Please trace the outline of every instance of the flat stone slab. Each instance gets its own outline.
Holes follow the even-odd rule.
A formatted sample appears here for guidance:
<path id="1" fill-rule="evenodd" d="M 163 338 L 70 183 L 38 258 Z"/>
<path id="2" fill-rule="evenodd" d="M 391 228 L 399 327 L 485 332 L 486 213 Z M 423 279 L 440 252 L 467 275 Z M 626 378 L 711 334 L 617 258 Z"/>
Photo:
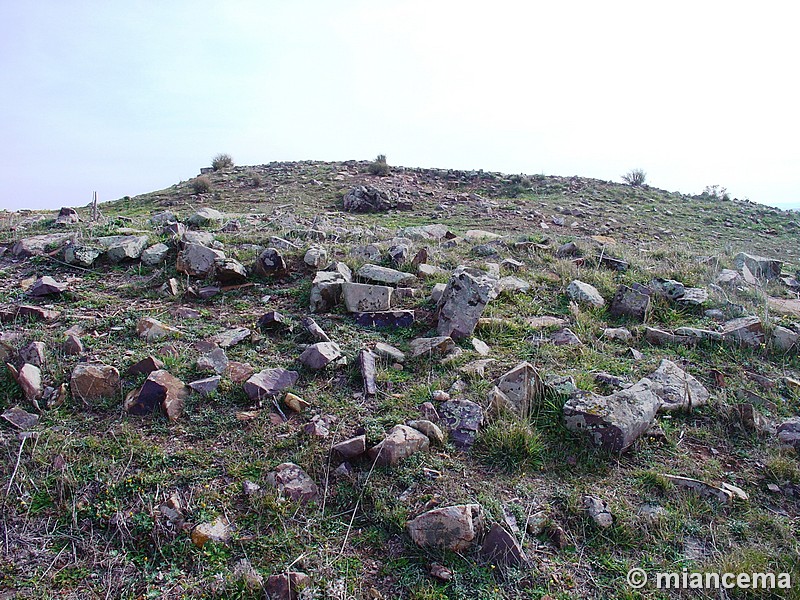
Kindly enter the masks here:
<path id="1" fill-rule="evenodd" d="M 372 264 L 364 264 L 357 272 L 358 277 L 374 283 L 395 286 L 401 285 L 404 286 L 415 284 L 417 277 L 412 274 Z"/>
<path id="2" fill-rule="evenodd" d="M 260 400 L 270 396 L 274 396 L 279 393 L 295 385 L 299 377 L 299 373 L 281 368 L 270 368 L 262 371 L 251 376 L 243 385 L 245 391 L 250 399 L 254 401 Z"/>
<path id="3" fill-rule="evenodd" d="M 391 301 L 393 288 L 387 286 L 363 284 L 348 282 L 342 283 L 342 293 L 348 311 L 353 313 L 388 311 L 391 306 Z"/>

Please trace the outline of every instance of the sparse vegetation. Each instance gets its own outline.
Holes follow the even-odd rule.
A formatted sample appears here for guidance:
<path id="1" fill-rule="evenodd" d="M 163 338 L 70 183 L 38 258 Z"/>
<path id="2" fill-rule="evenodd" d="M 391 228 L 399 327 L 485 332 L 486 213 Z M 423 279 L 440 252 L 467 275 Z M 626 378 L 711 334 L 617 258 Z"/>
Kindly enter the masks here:
<path id="1" fill-rule="evenodd" d="M 190 184 L 191 188 L 195 194 L 201 194 L 209 192 L 211 189 L 211 181 L 207 176 L 203 175 L 193 179 Z"/>
<path id="2" fill-rule="evenodd" d="M 646 180 L 646 174 L 644 170 L 640 169 L 634 169 L 621 176 L 625 182 L 634 187 L 639 187 L 644 185 Z"/>
<path id="3" fill-rule="evenodd" d="M 372 175 L 383 177 L 388 175 L 390 173 L 390 169 L 387 163 L 386 155 L 379 154 L 373 162 L 369 165 L 368 172 Z"/>
<path id="4" fill-rule="evenodd" d="M 224 153 L 220 153 L 215 156 L 212 161 L 212 167 L 215 171 L 219 171 L 229 169 L 234 166 L 234 162 L 232 157 L 228 154 Z"/>
<path id="5" fill-rule="evenodd" d="M 703 195 L 716 200 L 725 201 L 729 201 L 730 197 L 728 193 L 726 188 L 718 185 L 713 185 L 711 186 L 706 186 L 703 191 Z"/>

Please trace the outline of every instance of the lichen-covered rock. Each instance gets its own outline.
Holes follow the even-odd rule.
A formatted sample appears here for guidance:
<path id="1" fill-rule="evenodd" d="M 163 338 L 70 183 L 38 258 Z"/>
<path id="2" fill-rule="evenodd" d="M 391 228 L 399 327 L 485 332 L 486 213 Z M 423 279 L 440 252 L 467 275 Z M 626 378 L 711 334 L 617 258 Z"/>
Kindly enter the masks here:
<path id="1" fill-rule="evenodd" d="M 468 337 L 472 334 L 488 302 L 498 296 L 498 282 L 496 278 L 483 271 L 467 267 L 459 267 L 453 273 L 438 303 L 439 311 L 437 330 L 440 336 L 449 336 L 454 339 Z"/>
<path id="2" fill-rule="evenodd" d="M 475 543 L 482 533 L 483 527 L 483 508 L 478 504 L 467 504 L 439 508 L 428 511 L 407 522 L 406 527 L 413 541 L 419 546 L 425 548 L 444 549 L 456 552 L 463 552 L 467 550 Z"/>
<path id="3" fill-rule="evenodd" d="M 75 367 L 71 376 L 70 388 L 73 396 L 82 400 L 94 400 L 113 397 L 120 391 L 120 375 L 118 370 L 114 367 L 102 364 L 79 363 Z"/>
<path id="4" fill-rule="evenodd" d="M 348 311 L 357 313 L 366 312 L 388 311 L 391 306 L 391 301 L 393 289 L 387 286 L 362 284 L 349 282 L 342 283 L 342 293 Z"/>
<path id="5" fill-rule="evenodd" d="M 368 454 L 371 459 L 381 465 L 394 466 L 401 460 L 421 450 L 427 450 L 430 444 L 429 438 L 421 432 L 405 425 L 396 425 L 382 441 L 369 450 Z"/>
<path id="6" fill-rule="evenodd" d="M 138 260 L 148 244 L 148 236 L 106 236 L 97 238 L 97 243 L 104 251 L 106 258 L 110 261 L 115 263 L 127 260 Z"/>
<path id="7" fill-rule="evenodd" d="M 186 243 L 178 254 L 176 266 L 177 271 L 189 275 L 190 277 L 205 278 L 213 274 L 217 262 L 225 260 L 225 255 L 222 251 L 209 248 L 203 245 L 191 243 Z"/>
<path id="8" fill-rule="evenodd" d="M 683 370 L 671 361 L 663 358 L 657 370 L 647 377 L 659 386 L 654 389 L 662 401 L 661 411 L 671 411 L 693 407 L 701 406 L 707 403 L 710 395 L 707 389 L 694 377 Z"/>
<path id="9" fill-rule="evenodd" d="M 287 462 L 279 465 L 267 477 L 268 483 L 274 487 L 283 495 L 293 500 L 305 502 L 313 500 L 317 498 L 319 491 L 318 487 L 315 483 L 302 468 L 295 464 Z"/>
<path id="10" fill-rule="evenodd" d="M 605 306 L 605 301 L 602 297 L 599 292 L 594 286 L 578 280 L 573 280 L 567 288 L 567 293 L 571 298 L 577 302 L 590 305 L 599 308 Z"/>

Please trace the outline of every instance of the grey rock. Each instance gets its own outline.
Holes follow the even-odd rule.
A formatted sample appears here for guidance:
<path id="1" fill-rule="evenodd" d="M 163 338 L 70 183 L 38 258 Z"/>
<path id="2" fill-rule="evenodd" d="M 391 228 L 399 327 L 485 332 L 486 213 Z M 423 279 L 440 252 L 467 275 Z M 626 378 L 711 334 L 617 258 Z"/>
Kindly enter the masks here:
<path id="1" fill-rule="evenodd" d="M 395 425 L 382 441 L 369 450 L 368 456 L 379 465 L 388 466 L 394 466 L 404 459 L 419 451 L 428 450 L 430 443 L 429 438 L 419 431 L 405 425 Z"/>
<path id="2" fill-rule="evenodd" d="M 210 352 L 201 356 L 197 361 L 196 366 L 197 371 L 201 373 L 214 373 L 218 375 L 224 375 L 229 365 L 229 360 L 225 352 L 222 348 L 216 348 Z"/>
<path id="3" fill-rule="evenodd" d="M 140 258 L 142 263 L 147 266 L 156 266 L 165 261 L 170 249 L 166 244 L 161 243 L 157 243 L 145 249 L 142 253 Z"/>
<path id="4" fill-rule="evenodd" d="M 347 279 L 338 272 L 318 271 L 315 276 L 312 285 L 310 296 L 310 312 L 315 313 L 325 312 L 331 309 L 340 301 L 342 294 L 342 285 L 348 281 Z"/>
<path id="5" fill-rule="evenodd" d="M 742 273 L 745 266 L 754 277 L 765 279 L 779 279 L 783 265 L 782 261 L 749 254 L 741 252 L 734 257 L 734 267 Z"/>
<path id="6" fill-rule="evenodd" d="M 179 330 L 163 323 L 156 319 L 151 317 L 144 317 L 139 320 L 136 327 L 136 331 L 139 338 L 143 339 L 150 342 L 180 334 Z"/>
<path id="7" fill-rule="evenodd" d="M 45 253 L 46 252 L 60 247 L 74 239 L 75 234 L 71 233 L 51 233 L 22 239 L 16 242 L 11 248 L 11 254 L 15 257 L 21 258 Z"/>
<path id="8" fill-rule="evenodd" d="M 44 276 L 37 279 L 31 286 L 28 291 L 29 296 L 40 297 L 50 295 L 61 294 L 67 290 L 67 284 L 58 282 L 50 276 Z"/>
<path id="9" fill-rule="evenodd" d="M 14 427 L 23 431 L 31 430 L 38 424 L 39 418 L 37 414 L 29 413 L 19 407 L 15 406 L 3 412 L 0 416 Z"/>
<path id="10" fill-rule="evenodd" d="M 342 293 L 348 312 L 365 312 L 388 311 L 391 306 L 392 288 L 387 286 L 372 285 L 347 282 L 342 284 Z"/>
<path id="11" fill-rule="evenodd" d="M 118 370 L 114 367 L 102 364 L 78 363 L 72 372 L 70 386 L 72 394 L 75 398 L 82 400 L 95 400 L 103 398 L 111 398 L 117 395 L 120 389 L 120 376 Z"/>
<path id="12" fill-rule="evenodd" d="M 88 246 L 71 244 L 65 247 L 64 252 L 64 261 L 69 264 L 85 268 L 90 268 L 103 252 L 100 249 Z"/>
<path id="13" fill-rule="evenodd" d="M 562 346 L 564 345 L 575 346 L 579 346 L 583 345 L 579 337 L 569 328 L 563 328 L 550 334 L 550 341 L 556 345 Z"/>
<path id="14" fill-rule="evenodd" d="M 476 543 L 482 533 L 484 525 L 483 508 L 478 504 L 468 504 L 437 508 L 426 512 L 407 522 L 406 527 L 413 541 L 420 547 L 459 552 L 464 552 Z"/>
<path id="15" fill-rule="evenodd" d="M 415 420 L 411 420 L 407 422 L 408 426 L 420 432 L 432 441 L 440 445 L 444 443 L 445 437 L 443 432 L 436 424 L 429 420 L 425 419 L 417 419 Z"/>
<path id="16" fill-rule="evenodd" d="M 193 227 L 204 227 L 213 225 L 224 220 L 225 216 L 218 210 L 206 207 L 201 208 L 187 219 L 186 220 L 187 224 Z"/>
<path id="17" fill-rule="evenodd" d="M 178 222 L 178 219 L 176 215 L 170 211 L 165 211 L 152 215 L 149 220 L 151 225 L 155 227 L 163 227 L 167 225 L 173 224 Z"/>
<path id="18" fill-rule="evenodd" d="M 365 397 L 375 397 L 377 393 L 377 378 L 376 355 L 368 349 L 363 349 L 359 351 L 359 363 L 363 384 L 363 388 Z"/>
<path id="19" fill-rule="evenodd" d="M 316 269 L 320 268 L 327 263 L 328 256 L 327 251 L 323 248 L 319 246 L 313 246 L 308 249 L 304 255 L 304 263 L 310 267 Z"/>
<path id="20" fill-rule="evenodd" d="M 126 260 L 134 260 L 139 259 L 142 253 L 148 244 L 148 236 L 106 236 L 97 238 L 97 243 L 104 251 L 106 258 L 112 262 L 120 262 Z"/>
<path id="21" fill-rule="evenodd" d="M 588 304 L 595 307 L 604 307 L 605 301 L 602 297 L 597 289 L 589 284 L 574 279 L 567 288 L 567 292 L 570 297 L 577 302 Z"/>
<path id="22" fill-rule="evenodd" d="M 403 285 L 411 285 L 416 281 L 416 277 L 412 274 L 372 264 L 365 264 L 359 269 L 357 273 L 359 277 L 368 281 L 375 283 L 394 286 Z"/>
<path id="23" fill-rule="evenodd" d="M 281 368 L 269 368 L 253 375 L 244 383 L 243 387 L 249 398 L 253 401 L 258 401 L 270 396 L 274 396 L 283 391 L 295 385 L 300 375 L 295 371 L 291 371 Z"/>
<path id="24" fill-rule="evenodd" d="M 467 337 L 472 334 L 485 307 L 489 301 L 497 297 L 497 279 L 490 276 L 485 272 L 467 267 L 459 267 L 453 273 L 438 303 L 439 313 L 437 331 L 440 336 L 449 336 L 455 339 Z"/>
<path id="25" fill-rule="evenodd" d="M 217 262 L 225 259 L 225 254 L 221 251 L 209 248 L 199 244 L 187 243 L 178 254 L 176 266 L 177 271 L 188 275 L 192 277 L 204 278 L 213 274 Z"/>
<path id="26" fill-rule="evenodd" d="M 516 538 L 499 524 L 494 524 L 486 535 L 483 542 L 481 550 L 481 556 L 485 562 L 507 566 L 522 566 L 527 564 L 528 559 Z"/>
<path id="27" fill-rule="evenodd" d="M 448 336 L 441 336 L 430 338 L 416 338 L 409 343 L 411 354 L 411 358 L 416 358 L 423 355 L 432 354 L 443 356 L 451 352 L 456 347 L 454 341 Z"/>
<path id="28" fill-rule="evenodd" d="M 631 341 L 633 337 L 630 331 L 626 328 L 606 328 L 603 332 L 603 338 L 610 340 L 621 341 L 619 342 L 627 343 Z"/>
<path id="29" fill-rule="evenodd" d="M 300 246 L 292 242 L 280 237 L 276 236 L 269 237 L 269 246 L 275 248 L 279 250 L 299 250 Z"/>
<path id="30" fill-rule="evenodd" d="M 522 362 L 501 376 L 494 382 L 497 387 L 510 401 L 512 409 L 521 415 L 528 415 L 533 407 L 542 399 L 545 390 L 538 372 L 533 365 L 528 362 Z"/>
<path id="31" fill-rule="evenodd" d="M 710 397 L 708 390 L 695 378 L 667 359 L 663 359 L 656 371 L 649 375 L 648 379 L 658 385 L 661 389 L 655 388 L 656 394 L 663 401 L 660 411 L 671 411 L 701 406 L 707 403 Z"/>
<path id="32" fill-rule="evenodd" d="M 287 462 L 277 466 L 273 472 L 269 473 L 267 479 L 268 483 L 277 489 L 279 493 L 286 497 L 296 501 L 306 502 L 314 500 L 318 497 L 319 490 L 317 485 L 305 471 L 296 464 Z"/>
<path id="33" fill-rule="evenodd" d="M 598 527 L 605 529 L 611 527 L 614 521 L 613 515 L 610 511 L 606 502 L 595 496 L 587 495 L 582 498 L 584 508 L 589 515 Z"/>
<path id="34" fill-rule="evenodd" d="M 248 274 L 246 267 L 236 260 L 229 258 L 216 260 L 214 266 L 214 270 L 218 281 L 225 285 L 236 285 L 246 283 Z"/>
<path id="35" fill-rule="evenodd" d="M 442 283 L 438 283 L 433 286 L 431 293 L 431 301 L 437 304 L 439 303 L 448 284 Z"/>
<path id="36" fill-rule="evenodd" d="M 344 459 L 352 459 L 362 455 L 366 450 L 366 435 L 359 435 L 335 444 L 331 449 Z"/>
<path id="37" fill-rule="evenodd" d="M 796 331 L 780 326 L 776 326 L 773 331 L 772 336 L 772 345 L 777 350 L 785 352 L 797 347 L 800 336 Z"/>
<path id="38" fill-rule="evenodd" d="M 446 225 L 440 224 L 430 224 L 428 225 L 407 227 L 399 231 L 400 235 L 414 240 L 442 240 L 455 237 Z"/>
<path id="39" fill-rule="evenodd" d="M 354 188 L 344 195 L 343 200 L 344 211 L 361 213 L 384 212 L 394 208 L 398 208 L 401 205 L 407 208 L 407 204 L 401 203 L 389 192 L 373 186 L 368 185 Z"/>
<path id="40" fill-rule="evenodd" d="M 376 355 L 380 357 L 385 358 L 393 362 L 400 363 L 405 362 L 405 354 L 397 348 L 383 342 L 376 342 L 373 349 Z"/>
<path id="41" fill-rule="evenodd" d="M 650 296 L 625 285 L 621 285 L 617 290 L 611 302 L 610 311 L 613 316 L 625 316 L 632 317 L 641 321 L 645 321 L 650 305 Z"/>
<path id="42" fill-rule="evenodd" d="M 780 442 L 785 445 L 794 447 L 800 453 L 800 417 L 793 417 L 782 422 L 777 428 L 777 435 Z"/>
<path id="43" fill-rule="evenodd" d="M 23 393 L 26 400 L 34 403 L 43 396 L 44 389 L 40 367 L 27 363 L 22 365 L 18 372 L 14 374 L 17 382 Z"/>
<path id="44" fill-rule="evenodd" d="M 334 342 L 319 342 L 309 346 L 299 357 L 299 361 L 308 368 L 315 370 L 323 369 L 329 364 L 339 359 L 342 355 L 340 347 Z"/>
<path id="45" fill-rule="evenodd" d="M 210 343 L 215 344 L 221 348 L 229 348 L 238 344 L 250 338 L 252 330 L 242 327 L 237 328 L 228 329 L 211 336 L 208 340 Z"/>
<path id="46" fill-rule="evenodd" d="M 64 226 L 77 223 L 80 221 L 79 216 L 76 210 L 72 208 L 66 207 L 62 207 L 59 212 L 57 216 L 55 221 L 55 225 L 60 226 Z"/>
<path id="47" fill-rule="evenodd" d="M 277 249 L 273 248 L 267 248 L 256 258 L 255 269 L 257 273 L 263 276 L 284 276 L 287 272 L 287 265 L 283 257 Z"/>
<path id="48" fill-rule="evenodd" d="M 722 337 L 725 341 L 737 343 L 747 346 L 753 347 L 757 347 L 764 343 L 765 337 L 763 327 L 759 318 L 755 316 L 743 317 L 729 321 L 723 324 L 722 333 Z"/>
<path id="49" fill-rule="evenodd" d="M 318 342 L 330 342 L 331 340 L 325 331 L 310 317 L 306 316 L 301 319 L 302 325 L 313 339 Z"/>
<path id="50" fill-rule="evenodd" d="M 464 449 L 473 445 L 477 438 L 478 432 L 484 421 L 484 413 L 482 407 L 478 404 L 469 400 L 460 399 L 443 402 L 439 409 L 441 421 L 448 427 L 451 438 L 456 447 Z"/>
<path id="51" fill-rule="evenodd" d="M 191 389 L 199 393 L 201 396 L 206 397 L 216 391 L 221 381 L 221 377 L 218 375 L 190 382 L 188 385 Z"/>
<path id="52" fill-rule="evenodd" d="M 44 366 L 46 361 L 46 345 L 42 342 L 34 341 L 19 350 L 19 357 L 22 362 L 30 364 L 40 368 Z"/>
<path id="53" fill-rule="evenodd" d="M 515 276 L 507 276 L 499 279 L 498 286 L 500 293 L 510 294 L 513 293 L 527 293 L 531 288 L 531 284 Z"/>
<path id="54" fill-rule="evenodd" d="M 380 261 L 382 254 L 380 249 L 377 245 L 369 244 L 352 248 L 349 253 L 354 259 L 370 262 Z"/>

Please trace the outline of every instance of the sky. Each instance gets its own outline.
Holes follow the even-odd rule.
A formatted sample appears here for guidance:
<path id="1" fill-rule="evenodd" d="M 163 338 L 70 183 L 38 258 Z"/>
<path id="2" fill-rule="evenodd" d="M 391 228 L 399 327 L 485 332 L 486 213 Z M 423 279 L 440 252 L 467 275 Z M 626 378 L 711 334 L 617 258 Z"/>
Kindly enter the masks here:
<path id="1" fill-rule="evenodd" d="M 800 208 L 800 80 L 796 77 L 800 40 L 795 30 L 800 10 L 787 1 L 748 3 L 702 0 L 662 2 L 403 0 L 120 1 L 38 0 L 28 3 L 0 0 L 0 210 L 87 205 L 96 190 L 101 201 L 158 190 L 192 177 L 218 153 L 229 153 L 240 166 L 295 160 L 369 160 L 382 153 L 394 165 L 590 177 L 618 182 L 630 169 L 643 168 L 649 184 L 672 191 L 699 193 L 708 185 L 721 185 L 733 196 L 775 206 Z"/>

